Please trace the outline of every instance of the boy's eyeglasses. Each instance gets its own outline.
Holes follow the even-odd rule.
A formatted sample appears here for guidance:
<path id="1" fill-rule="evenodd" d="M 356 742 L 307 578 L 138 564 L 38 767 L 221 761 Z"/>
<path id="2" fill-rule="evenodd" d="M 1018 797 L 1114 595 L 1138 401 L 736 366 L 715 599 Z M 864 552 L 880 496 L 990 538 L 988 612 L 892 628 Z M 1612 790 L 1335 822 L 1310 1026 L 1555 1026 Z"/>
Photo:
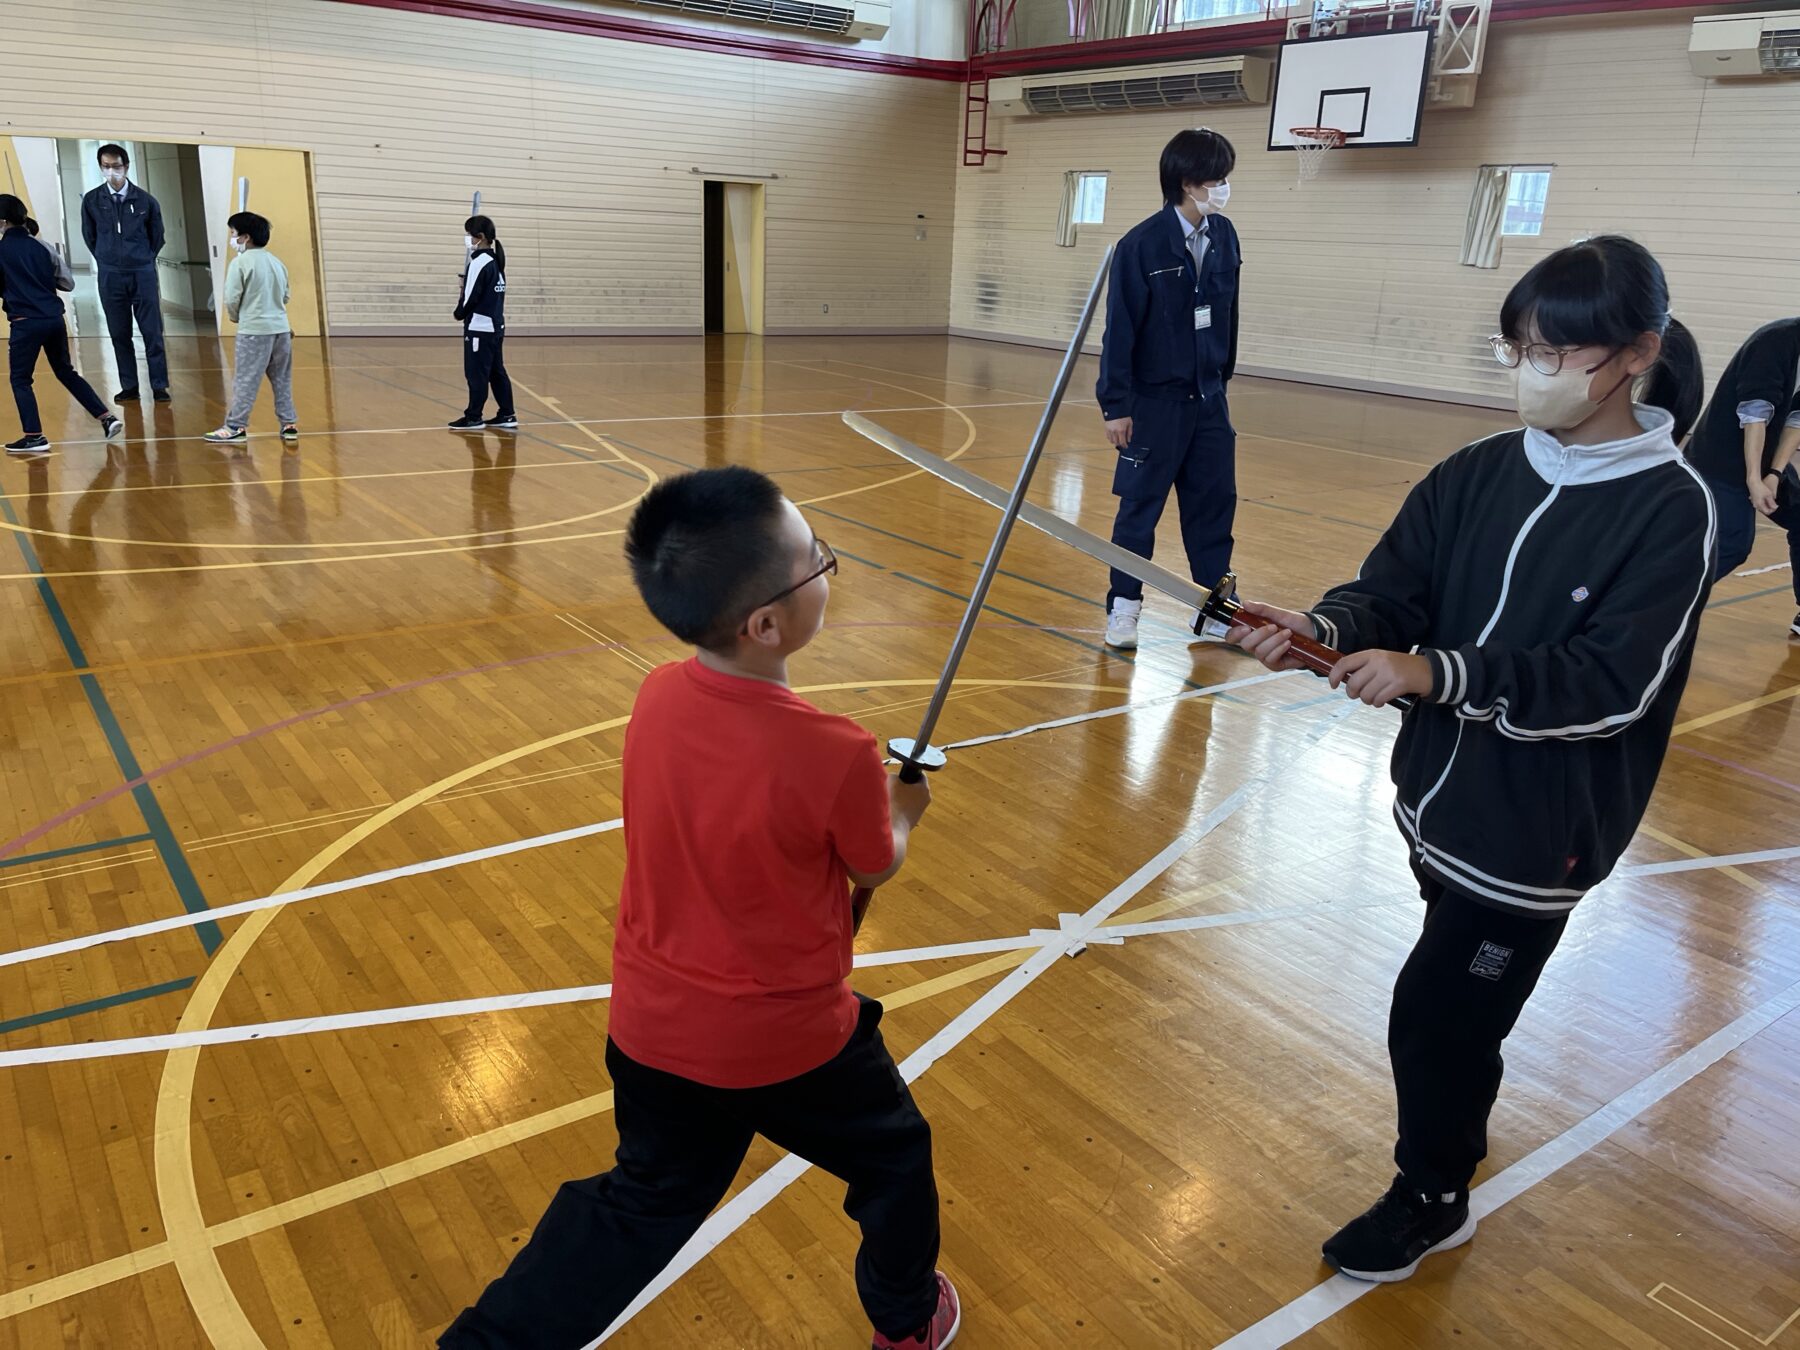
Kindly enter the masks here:
<path id="1" fill-rule="evenodd" d="M 752 611 L 780 602 L 820 577 L 828 575 L 836 575 L 838 571 L 838 558 L 826 542 L 815 537 L 820 561 L 818 568 L 799 581 L 754 607 Z"/>
<path id="2" fill-rule="evenodd" d="M 1566 349 L 1543 343 L 1521 343 L 1496 333 L 1489 338 L 1497 361 L 1507 369 L 1516 369 L 1523 360 L 1528 360 L 1534 369 L 1547 376 L 1558 374 L 1562 370 L 1567 356 L 1583 348 L 1578 347 Z M 1609 357 L 1584 372 L 1591 375 L 1609 361 Z"/>

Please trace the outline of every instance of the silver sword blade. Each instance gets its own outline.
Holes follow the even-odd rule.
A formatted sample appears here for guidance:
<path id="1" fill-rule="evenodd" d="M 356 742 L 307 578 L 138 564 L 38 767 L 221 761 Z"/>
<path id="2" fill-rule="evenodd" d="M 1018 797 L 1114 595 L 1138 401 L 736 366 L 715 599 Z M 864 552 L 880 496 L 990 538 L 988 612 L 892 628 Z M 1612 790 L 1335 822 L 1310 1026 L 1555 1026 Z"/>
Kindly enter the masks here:
<path id="1" fill-rule="evenodd" d="M 1201 608 L 1210 594 L 1207 589 L 1027 501 L 1020 509 L 1019 519 L 1084 554 L 1134 578 L 1195 609 Z M 843 422 L 858 433 L 948 483 L 993 506 L 1004 509 L 1010 497 L 1007 490 L 900 437 L 852 410 L 842 413 Z"/>

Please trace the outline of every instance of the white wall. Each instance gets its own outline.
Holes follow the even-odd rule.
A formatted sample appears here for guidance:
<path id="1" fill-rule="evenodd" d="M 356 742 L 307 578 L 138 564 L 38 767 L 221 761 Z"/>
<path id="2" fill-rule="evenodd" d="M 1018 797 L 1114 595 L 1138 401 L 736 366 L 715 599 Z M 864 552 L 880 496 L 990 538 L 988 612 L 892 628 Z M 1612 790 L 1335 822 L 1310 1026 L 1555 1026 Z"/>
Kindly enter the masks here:
<path id="1" fill-rule="evenodd" d="M 508 321 L 520 332 L 699 331 L 702 315 L 701 169 L 719 178 L 777 174 L 767 188 L 766 318 L 770 330 L 941 329 L 946 321 L 960 87 L 951 83 L 723 55 L 319 0 L 163 0 L 153 7 L 130 0 L 7 0 L 0 119 L 22 134 L 299 147 L 313 152 L 331 328 L 343 332 L 439 331 L 447 328 L 470 193 L 479 190 L 509 252 Z M 138 78 L 120 83 L 92 58 L 95 32 L 132 57 Z M 915 240 L 916 215 L 935 228 Z"/>
<path id="2" fill-rule="evenodd" d="M 1691 15 L 1676 11 L 1617 20 L 1497 24 L 1474 109 L 1427 112 L 1418 149 L 1340 152 L 1315 183 L 1298 188 L 1293 154 L 1267 152 L 1267 107 L 1001 120 L 993 124 L 1006 157 L 959 173 L 951 323 L 959 331 L 1065 342 L 1102 246 L 1159 206 L 1156 165 L 1162 144 L 1181 128 L 1204 122 L 1231 137 L 1240 154 L 1230 213 L 1245 243 L 1243 364 L 1250 369 L 1342 384 L 1499 399 L 1507 388 L 1484 343 L 1508 286 L 1535 260 L 1579 234 L 1622 229 L 1648 244 L 1669 270 L 1677 315 L 1697 331 L 1714 376 L 1744 336 L 1769 319 L 1800 310 L 1800 81 L 1707 82 L 1692 76 L 1685 58 Z M 1457 264 L 1476 165 L 1487 163 L 1556 164 L 1542 239 L 1508 239 L 1499 271 L 1468 269 Z M 1056 248 L 1054 230 L 1062 172 L 1076 168 L 1112 171 L 1106 225 L 1084 228 L 1077 248 Z"/>
<path id="3" fill-rule="evenodd" d="M 547 0 L 558 7 L 606 14 L 643 21 L 746 34 L 756 39 L 813 43 L 832 48 L 957 62 L 965 58 L 968 17 L 965 0 L 891 0 L 890 30 L 883 39 L 854 41 L 793 29 L 715 19 L 696 13 L 678 13 L 665 9 L 620 3 L 591 3 L 587 0 Z M 854 8 L 854 0 L 829 0 L 833 4 Z"/>

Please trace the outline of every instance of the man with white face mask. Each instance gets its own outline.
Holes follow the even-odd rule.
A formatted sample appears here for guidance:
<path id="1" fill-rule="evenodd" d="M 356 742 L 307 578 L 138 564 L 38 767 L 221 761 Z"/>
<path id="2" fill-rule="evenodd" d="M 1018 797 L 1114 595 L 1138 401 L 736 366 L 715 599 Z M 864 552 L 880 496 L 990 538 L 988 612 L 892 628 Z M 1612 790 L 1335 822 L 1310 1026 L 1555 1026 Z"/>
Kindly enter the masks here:
<path id="1" fill-rule="evenodd" d="M 1238 290 L 1241 261 L 1237 232 L 1223 212 L 1236 153 L 1228 139 L 1206 128 L 1179 133 L 1165 148 L 1159 165 L 1164 208 L 1123 236 L 1113 259 L 1098 394 L 1109 442 L 1119 451 L 1112 492 L 1120 499 L 1112 542 L 1148 559 L 1153 553 L 1156 529 L 1172 489 L 1177 496 L 1183 542 L 1194 581 L 1214 586 L 1230 567 L 1235 506 L 1235 437 L 1224 390 L 1235 368 L 1239 322 Z M 1126 651 L 1137 647 L 1143 589 L 1140 581 L 1114 570 L 1108 600 L 1107 646 Z M 1199 636 L 1222 639 L 1224 627 L 1193 617 Z"/>
<path id="2" fill-rule="evenodd" d="M 153 398 L 161 404 L 170 401 L 156 260 L 165 242 L 164 222 L 157 199 L 129 180 L 130 154 L 119 144 L 107 144 L 98 149 L 97 159 L 104 182 L 83 196 L 81 214 L 83 238 L 97 265 L 99 294 L 123 387 L 114 400 L 125 404 L 139 400 L 136 351 L 132 333 L 133 318 L 143 338 Z"/>

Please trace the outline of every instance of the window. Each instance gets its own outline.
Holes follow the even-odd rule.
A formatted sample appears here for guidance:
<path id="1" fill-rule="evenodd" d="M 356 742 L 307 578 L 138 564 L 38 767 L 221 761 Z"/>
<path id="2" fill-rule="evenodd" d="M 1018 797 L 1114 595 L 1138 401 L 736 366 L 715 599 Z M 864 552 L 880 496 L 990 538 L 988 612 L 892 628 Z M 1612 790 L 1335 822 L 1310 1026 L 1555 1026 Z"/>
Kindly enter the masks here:
<path id="1" fill-rule="evenodd" d="M 1490 270 L 1499 266 L 1502 242 L 1506 236 L 1538 237 L 1542 232 L 1552 165 L 1482 165 L 1478 171 L 1467 222 L 1461 264 Z"/>
<path id="2" fill-rule="evenodd" d="M 1245 15 L 1262 14 L 1266 8 L 1265 0 L 1174 0 L 1173 19 L 1174 24 L 1186 24 Z"/>
<path id="3" fill-rule="evenodd" d="M 1058 216 L 1056 243 L 1062 247 L 1074 247 L 1077 241 L 1077 227 L 1083 225 L 1098 225 L 1104 223 L 1105 203 L 1108 174 L 1103 171 L 1065 171 Z"/>
<path id="4" fill-rule="evenodd" d="M 1108 175 L 1104 173 L 1083 173 L 1078 176 L 1073 217 L 1073 223 L 1077 225 L 1101 225 L 1104 220 Z"/>
<path id="5" fill-rule="evenodd" d="M 1506 236 L 1539 236 L 1542 231 L 1547 195 L 1551 174 L 1550 168 L 1514 168 L 1510 172 L 1502 232 Z"/>

